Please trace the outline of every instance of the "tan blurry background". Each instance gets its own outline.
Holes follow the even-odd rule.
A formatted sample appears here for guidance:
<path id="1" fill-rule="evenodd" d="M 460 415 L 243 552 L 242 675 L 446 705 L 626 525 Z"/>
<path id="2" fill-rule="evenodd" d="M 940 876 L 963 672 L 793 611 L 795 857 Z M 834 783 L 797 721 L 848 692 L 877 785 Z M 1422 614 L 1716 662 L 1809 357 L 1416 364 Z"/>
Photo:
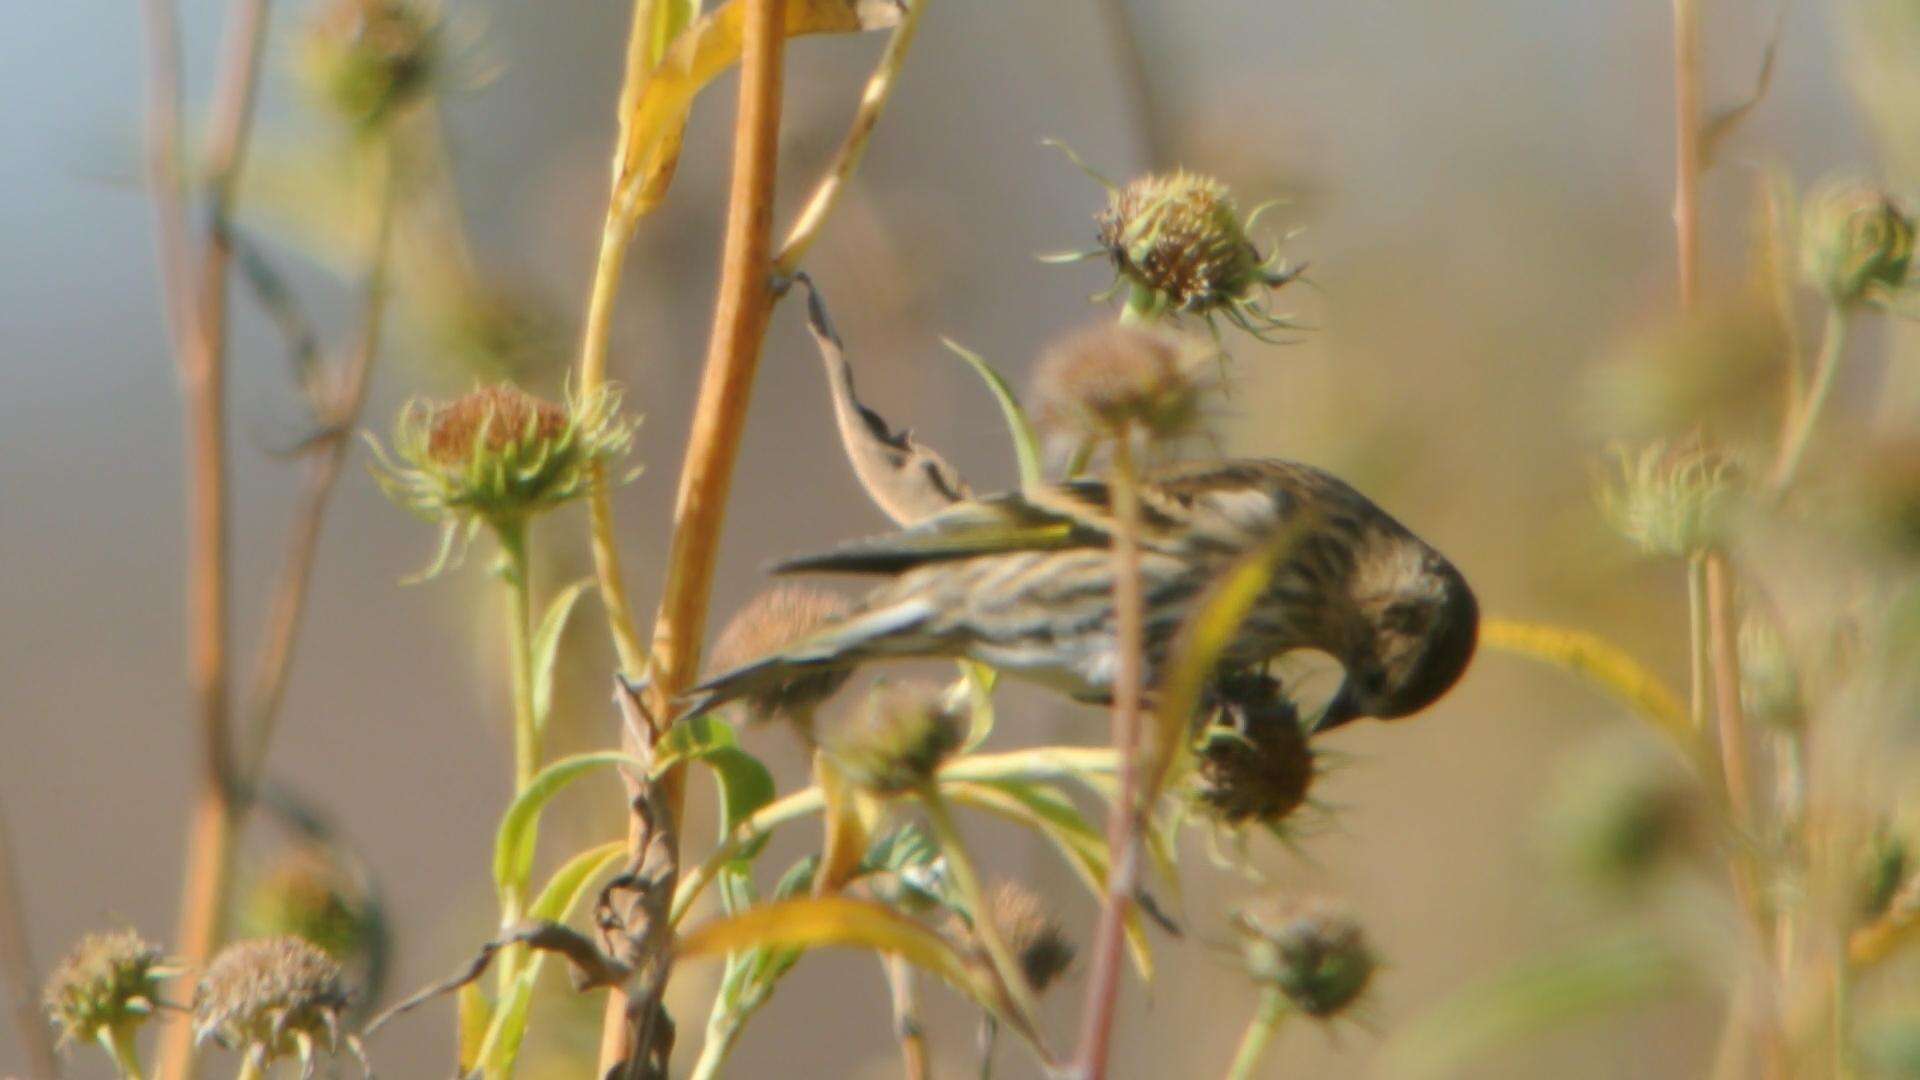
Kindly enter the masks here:
<path id="1" fill-rule="evenodd" d="M 1221 421 L 1229 452 L 1293 456 L 1339 470 L 1461 563 L 1490 612 L 1554 618 L 1616 632 L 1677 680 L 1683 617 L 1666 571 L 1633 565 L 1592 512 L 1587 470 L 1603 435 L 1584 413 L 1582 371 L 1671 302 L 1669 14 L 1666 4 L 1146 2 L 1135 0 L 1163 158 L 1225 177 L 1248 202 L 1293 195 L 1268 221 L 1305 229 L 1288 251 L 1311 262 L 1318 291 L 1289 290 L 1321 329 L 1289 349 L 1233 339 L 1241 379 Z M 180 429 L 155 286 L 147 204 L 132 176 L 141 93 L 139 20 L 125 4 L 17 4 L 0 32 L 0 664 L 0 793 L 15 840 L 35 958 L 44 969 L 81 931 L 124 919 L 158 941 L 171 933 L 193 745 L 182 677 Z M 855 189 L 811 260 L 873 404 L 990 488 L 1012 478 L 1012 460 L 992 400 L 938 340 L 960 338 L 1020 381 L 1048 336 L 1085 320 L 1103 269 L 1042 266 L 1032 253 L 1088 244 L 1100 190 L 1038 140 L 1056 135 L 1116 175 L 1147 161 L 1097 2 L 936 1 Z M 487 931 L 487 859 L 509 772 L 501 665 L 478 560 L 439 582 L 399 588 L 431 555 L 432 531 L 387 503 L 355 460 L 329 523 L 273 767 L 334 813 L 381 877 L 398 942 L 391 994 L 448 972 Z M 1597 932 L 1613 917 L 1569 896 L 1542 863 L 1534 825 L 1545 780 L 1566 751 L 1622 719 L 1560 676 L 1490 653 L 1432 713 L 1393 727 L 1364 724 L 1329 741 L 1341 759 L 1321 789 L 1334 827 L 1259 856 L 1274 882 L 1351 898 L 1388 960 L 1360 1024 L 1284 1032 L 1274 1075 L 1369 1076 L 1383 1037 L 1461 984 L 1543 945 Z M 498 76 L 446 99 L 457 179 L 482 265 L 551 302 L 568 352 L 593 264 L 626 11 L 613 0 L 458 4 L 485 32 L 481 55 Z M 702 99 L 672 197 L 644 226 L 618 314 L 613 367 L 647 417 L 635 455 L 649 470 L 618 497 L 638 607 L 653 608 L 676 471 L 711 310 L 732 83 Z M 753 591 L 768 559 L 885 526 L 844 467 L 796 304 L 774 317 L 721 553 L 718 617 Z M 1814 2 L 1788 11 L 1773 90 L 1708 181 L 1710 275 L 1734 276 L 1755 160 L 1780 161 L 1803 181 L 1873 160 L 1839 65 L 1838 11 Z M 1128 996 L 1119 1031 L 1119 1076 L 1215 1075 L 1254 1002 L 1226 950 L 1221 910 L 1253 887 L 1212 869 L 1195 843 L 1187 945 L 1163 947 L 1160 985 Z M 233 347 L 238 639 L 253 640 L 292 496 L 291 469 L 265 453 L 300 434 L 281 343 L 248 303 L 238 304 Z M 828 954 L 806 959 L 747 1034 L 735 1075 L 893 1075 L 883 984 L 870 958 Z M 1487 1061 L 1478 1076 L 1692 1076 L 1702 1072 L 1718 1016 L 1705 992 L 1581 1025 Z M 801 40 L 791 50 L 782 220 L 837 140 L 881 39 Z M 1774 16 L 1767 4 L 1710 4 L 1708 83 L 1715 103 L 1747 94 Z M 564 750 L 611 740 L 599 627 L 589 616 L 575 634 Z M 452 1022 L 442 1006 L 385 1031 L 371 1048 L 383 1076 L 445 1076 Z M 462 388 L 466 377 L 394 336 L 374 378 L 373 427 L 410 394 Z M 1081 928 L 1093 905 L 1051 854 L 1027 839 L 979 828 L 991 864 L 1041 883 Z M 1003 738 L 1103 738 L 1097 714 L 1022 695 L 1003 709 Z M 543 852 L 613 835 L 616 801 L 609 783 L 570 799 Z M 544 526 L 546 587 L 585 569 L 579 509 Z M 932 990 L 936 1046 L 957 1072 L 971 1049 L 972 1017 Z M 221 4 L 184 3 L 191 71 L 210 69 Z M 282 46 L 269 66 L 266 129 L 299 108 Z M 535 1029 L 542 1046 L 591 1039 L 593 1022 L 555 1012 Z M 323 326 L 347 309 L 321 274 L 299 274 Z M 693 1058 L 705 1006 L 681 997 L 682 1064 Z M 779 739 L 757 735 L 786 785 L 802 776 Z M 0 1027 L 0 1075 L 25 1066 L 14 1032 Z M 1071 1030 L 1079 981 L 1049 1006 L 1057 1030 Z M 275 5 L 279 42 L 305 5 Z M 1004 1076 L 1032 1074 L 1003 1047 Z M 104 1075 L 85 1052 L 71 1074 Z M 704 790 L 694 835 L 711 826 Z"/>

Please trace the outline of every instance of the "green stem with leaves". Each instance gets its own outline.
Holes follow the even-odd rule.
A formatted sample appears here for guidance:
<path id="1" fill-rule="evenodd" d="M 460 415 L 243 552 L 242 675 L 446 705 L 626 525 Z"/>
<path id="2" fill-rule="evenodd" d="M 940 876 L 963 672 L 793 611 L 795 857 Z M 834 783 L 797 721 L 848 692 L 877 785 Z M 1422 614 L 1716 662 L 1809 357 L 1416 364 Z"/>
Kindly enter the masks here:
<path id="1" fill-rule="evenodd" d="M 1268 986 L 1263 991 L 1258 1010 L 1245 1031 L 1227 1075 L 1228 1080 L 1249 1080 L 1256 1075 L 1256 1071 L 1280 1026 L 1289 1013 L 1288 1000 L 1278 986 Z"/>
<path id="2" fill-rule="evenodd" d="M 540 767 L 536 711 L 533 703 L 532 612 L 526 521 L 518 520 L 498 524 L 495 529 L 500 547 L 498 573 L 510 592 L 508 635 L 513 707 L 514 793 L 517 798 L 533 780 Z M 528 949 L 521 944 L 504 949 L 496 964 L 500 1001 L 508 1001 L 527 961 Z M 505 883 L 502 899 L 501 926 L 509 926 L 520 920 L 526 907 L 529 884 L 525 875 Z M 507 1075 L 511 1075 L 512 1063 L 508 1062 Z"/>

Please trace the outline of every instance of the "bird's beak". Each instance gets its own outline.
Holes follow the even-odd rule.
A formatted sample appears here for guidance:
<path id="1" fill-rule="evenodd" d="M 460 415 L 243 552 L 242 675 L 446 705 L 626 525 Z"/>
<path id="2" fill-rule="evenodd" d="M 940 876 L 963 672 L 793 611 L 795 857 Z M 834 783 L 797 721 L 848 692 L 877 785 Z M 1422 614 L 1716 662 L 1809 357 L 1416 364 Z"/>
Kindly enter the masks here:
<path id="1" fill-rule="evenodd" d="M 1315 733 L 1331 730 L 1363 715 L 1361 711 L 1351 679 L 1343 679 L 1335 695 L 1329 702 L 1314 727 Z"/>

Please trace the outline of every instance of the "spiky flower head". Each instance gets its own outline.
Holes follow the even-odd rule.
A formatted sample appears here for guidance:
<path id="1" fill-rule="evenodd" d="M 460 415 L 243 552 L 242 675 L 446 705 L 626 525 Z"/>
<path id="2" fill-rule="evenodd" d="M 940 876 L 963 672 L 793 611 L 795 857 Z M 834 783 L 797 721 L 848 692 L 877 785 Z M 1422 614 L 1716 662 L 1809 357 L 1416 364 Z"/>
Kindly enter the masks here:
<path id="1" fill-rule="evenodd" d="M 1647 554 L 1685 557 L 1709 549 L 1721 540 L 1741 493 L 1739 471 L 1730 460 L 1693 442 L 1679 443 L 1656 441 L 1636 452 L 1617 448 L 1618 479 L 1600 486 L 1599 497 L 1602 510 L 1616 531 Z"/>
<path id="2" fill-rule="evenodd" d="M 888 796 L 914 792 L 930 782 L 942 763 L 961 746 L 964 733 L 959 713 L 950 702 L 944 689 L 932 683 L 915 680 L 877 682 L 866 701 L 862 715 L 833 742 L 833 753 L 848 781 L 877 795 Z"/>
<path id="3" fill-rule="evenodd" d="M 1173 438 L 1193 430 L 1200 418 L 1201 383 L 1197 377 L 1200 356 L 1181 339 L 1143 326 L 1101 323 L 1073 333 L 1050 347 L 1040 360 L 1034 381 L 1035 420 L 1044 431 L 1085 441 L 1130 437 L 1137 431 L 1151 439 Z"/>
<path id="4" fill-rule="evenodd" d="M 1742 620 L 1737 641 L 1741 681 L 1741 699 L 1746 715 L 1783 727 L 1797 727 L 1803 717 L 1803 704 L 1798 676 L 1779 629 L 1774 621 L 1757 612 L 1748 612 Z"/>
<path id="5" fill-rule="evenodd" d="M 363 132 L 378 129 L 425 94 L 441 65 L 440 19 L 423 0 L 328 0 L 309 24 L 301 43 L 301 67 L 318 96 L 345 121 Z"/>
<path id="6" fill-rule="evenodd" d="M 1838 305 L 1849 306 L 1883 293 L 1900 289 L 1906 284 L 1915 240 L 1915 225 L 1883 191 L 1855 181 L 1836 181 L 1823 186 L 1811 196 L 1804 211 L 1802 245 L 1803 269 L 1810 281 Z"/>
<path id="7" fill-rule="evenodd" d="M 1115 266 L 1118 281 L 1134 291 L 1133 305 L 1151 315 L 1170 311 L 1197 315 L 1210 320 L 1216 315 L 1257 336 L 1294 325 L 1268 309 L 1270 291 L 1295 279 L 1301 271 L 1285 263 L 1277 252 L 1264 258 L 1248 235 L 1263 206 L 1244 218 L 1227 187 L 1216 179 L 1179 169 L 1173 173 L 1143 176 L 1110 191 L 1109 204 L 1096 218 L 1099 244 Z"/>
<path id="8" fill-rule="evenodd" d="M 379 931 L 379 921 L 365 892 L 338 860 L 316 845 L 302 845 L 282 853 L 250 889 L 241 920 L 249 937 L 293 936 L 309 942 L 343 964 L 365 955 Z"/>
<path id="9" fill-rule="evenodd" d="M 1323 900 L 1272 899 L 1236 911 L 1233 923 L 1241 933 L 1244 965 L 1256 981 L 1277 986 L 1299 1011 L 1315 1018 L 1330 1018 L 1348 1008 L 1365 990 L 1378 964 L 1360 924 L 1350 913 Z"/>
<path id="10" fill-rule="evenodd" d="M 1058 919 L 1049 911 L 1041 897 L 1031 889 L 1016 881 L 1003 879 L 986 899 L 989 913 L 1030 988 L 1036 994 L 1043 993 L 1071 967 L 1077 951 Z M 956 936 L 972 941 L 976 932 L 956 915 L 953 929 Z"/>
<path id="11" fill-rule="evenodd" d="M 123 1045 L 150 1016 L 159 1003 L 161 981 L 178 973 L 155 948 L 130 929 L 86 934 L 50 974 L 44 989 L 44 1007 L 61 1028 L 63 1043 L 100 1042 L 112 1050 L 115 1044 Z"/>
<path id="12" fill-rule="evenodd" d="M 505 382 L 476 389 L 448 402 L 414 400 L 403 407 L 395 423 L 391 456 L 369 437 L 377 457 L 374 474 L 391 498 L 426 518 L 442 522 L 448 529 L 442 555 L 428 575 L 440 569 L 457 536 L 468 536 L 482 522 L 496 529 L 514 528 L 529 517 L 587 494 L 593 482 L 593 466 L 612 462 L 629 451 L 637 424 L 622 415 L 619 391 L 606 387 L 559 405 L 533 396 Z"/>
<path id="13" fill-rule="evenodd" d="M 241 1051 L 263 1069 L 282 1058 L 298 1057 L 305 1075 L 312 1075 L 316 1047 L 336 1054 L 344 1041 L 358 1053 L 357 1045 L 340 1031 L 342 1017 L 351 1002 L 339 964 L 311 942 L 288 936 L 240 941 L 226 947 L 214 958 L 196 988 L 193 1009 L 196 1039 Z"/>
<path id="14" fill-rule="evenodd" d="M 1315 759 L 1295 708 L 1283 695 L 1278 681 L 1262 674 L 1236 675 L 1219 686 L 1214 714 L 1196 739 L 1196 766 L 1192 799 L 1205 814 L 1231 827 L 1254 822 L 1274 824 L 1284 820 L 1303 804 L 1315 775 Z"/>
<path id="15" fill-rule="evenodd" d="M 755 596 L 730 619 L 716 641 L 712 661 L 715 669 L 723 672 L 780 652 L 845 616 L 852 607 L 844 597 L 829 590 L 793 582 L 781 582 Z M 837 668 L 817 671 L 802 671 L 744 700 L 751 719 L 768 719 L 780 716 L 802 723 L 809 722 L 813 711 L 842 688 L 852 669 Z"/>

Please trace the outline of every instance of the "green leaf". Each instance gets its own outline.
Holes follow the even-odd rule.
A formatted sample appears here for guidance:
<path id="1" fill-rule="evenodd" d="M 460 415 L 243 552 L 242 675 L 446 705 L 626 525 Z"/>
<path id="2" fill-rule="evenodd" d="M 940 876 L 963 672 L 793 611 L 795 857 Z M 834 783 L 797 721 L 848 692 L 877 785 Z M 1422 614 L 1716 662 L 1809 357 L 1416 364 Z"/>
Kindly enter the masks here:
<path id="1" fill-rule="evenodd" d="M 530 919 L 565 922 L 584 896 L 588 886 L 626 854 L 626 841 L 616 840 L 580 852 L 555 872 L 527 912 Z"/>
<path id="2" fill-rule="evenodd" d="M 538 833 L 539 818 L 550 800 L 575 779 L 597 768 L 622 765 L 644 773 L 646 764 L 636 758 L 619 752 L 603 751 L 576 755 L 556 761 L 545 768 L 517 795 L 503 816 L 497 833 L 493 863 L 495 884 L 504 895 L 512 886 L 526 881 L 531 872 Z"/>
<path id="3" fill-rule="evenodd" d="M 551 714 L 555 667 L 560 642 L 568 619 L 578 599 L 595 581 L 588 576 L 564 588 L 549 604 L 532 639 L 532 696 L 534 707 L 534 723 L 536 732 L 544 731 Z"/>
<path id="4" fill-rule="evenodd" d="M 1643 938 L 1585 943 L 1558 954 L 1528 960 L 1501 974 L 1465 988 L 1404 1027 L 1383 1049 L 1381 1074 L 1407 1080 L 1422 1080 L 1469 1073 L 1467 1067 L 1478 1057 L 1525 1039 L 1612 1009 L 1643 1005 L 1674 990 L 1686 972 L 1679 958 L 1665 947 Z"/>
<path id="5" fill-rule="evenodd" d="M 481 1051 L 491 1026 L 492 1006 L 477 982 L 470 982 L 458 991 L 459 1058 L 460 1076 L 469 1076 L 478 1066 Z"/>
<path id="6" fill-rule="evenodd" d="M 648 70 L 657 64 L 675 38 L 699 14 L 700 0 L 651 0 L 651 17 L 647 43 L 647 64 Z"/>
<path id="7" fill-rule="evenodd" d="M 970 753 L 989 738 L 995 726 L 996 717 L 993 693 L 999 674 L 997 670 L 986 665 L 971 661 L 960 661 L 959 665 L 967 684 L 970 701 L 970 729 L 962 748 L 962 753 Z"/>
<path id="8" fill-rule="evenodd" d="M 1002 376 L 981 357 L 950 339 L 943 338 L 943 344 L 973 367 L 986 383 L 998 402 L 1013 440 L 1022 490 L 1031 490 L 1044 483 L 1037 437 L 1031 424 L 1010 386 Z"/>

